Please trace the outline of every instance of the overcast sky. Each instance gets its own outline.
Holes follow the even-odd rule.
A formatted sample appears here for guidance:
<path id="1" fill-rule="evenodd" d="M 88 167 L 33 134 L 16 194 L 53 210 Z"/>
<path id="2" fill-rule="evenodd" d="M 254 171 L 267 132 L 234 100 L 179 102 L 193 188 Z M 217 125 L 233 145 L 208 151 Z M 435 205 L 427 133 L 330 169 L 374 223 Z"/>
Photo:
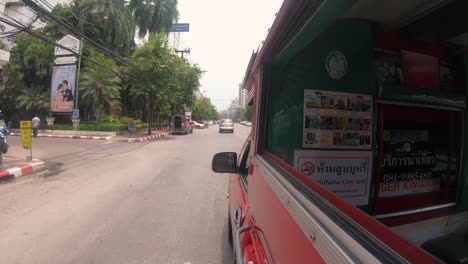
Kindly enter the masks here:
<path id="1" fill-rule="evenodd" d="M 179 0 L 178 5 L 180 16 L 179 23 L 190 23 L 190 32 L 181 34 L 181 49 L 185 47 L 191 50 L 191 61 L 200 65 L 202 69 L 206 71 L 201 81 L 200 91 L 206 91 L 206 96 L 210 97 L 214 105 L 220 110 L 226 109 L 232 100 L 238 97 L 238 87 L 243 77 L 252 52 L 257 49 L 261 41 L 265 39 L 268 29 L 274 20 L 274 16 L 281 6 L 282 0 L 236 0 L 232 1 L 214 0 Z"/>

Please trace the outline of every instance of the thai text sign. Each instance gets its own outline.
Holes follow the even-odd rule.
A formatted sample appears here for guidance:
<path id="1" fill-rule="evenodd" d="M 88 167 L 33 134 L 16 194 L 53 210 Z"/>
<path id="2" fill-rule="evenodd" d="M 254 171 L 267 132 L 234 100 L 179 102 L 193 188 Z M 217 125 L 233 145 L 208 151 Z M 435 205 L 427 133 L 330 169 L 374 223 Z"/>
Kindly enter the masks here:
<path id="1" fill-rule="evenodd" d="M 413 194 L 431 192 L 440 190 L 441 179 L 434 170 L 437 164 L 437 159 L 432 146 L 429 140 L 429 132 L 424 130 L 420 131 L 384 130 L 383 160 L 381 162 L 382 174 L 378 197 L 390 197 Z"/>
<path id="2" fill-rule="evenodd" d="M 370 187 L 370 176 L 372 173 L 372 151 L 327 151 L 305 150 L 296 150 L 294 156 L 295 168 L 309 178 L 315 181 L 334 193 L 343 198 L 348 202 L 354 205 L 368 205 Z"/>
<path id="3" fill-rule="evenodd" d="M 23 148 L 28 149 L 32 148 L 31 147 L 31 121 L 20 121 L 21 140 Z"/>
<path id="4" fill-rule="evenodd" d="M 57 43 L 71 50 L 76 53 L 79 53 L 79 50 L 80 40 L 70 35 L 67 35 L 60 39 Z M 57 56 L 69 56 L 75 54 L 71 52 L 70 51 L 58 46 L 56 46 L 54 51 L 54 55 Z"/>

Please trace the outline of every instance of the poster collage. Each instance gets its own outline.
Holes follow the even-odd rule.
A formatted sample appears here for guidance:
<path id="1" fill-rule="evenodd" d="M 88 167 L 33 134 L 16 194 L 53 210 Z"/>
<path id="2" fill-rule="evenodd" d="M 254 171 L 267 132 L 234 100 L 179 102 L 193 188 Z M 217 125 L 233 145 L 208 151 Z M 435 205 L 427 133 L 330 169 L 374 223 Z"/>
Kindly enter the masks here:
<path id="1" fill-rule="evenodd" d="M 315 90 L 304 90 L 304 103 L 303 148 L 335 148 L 358 149 L 371 149 L 372 131 L 372 97 L 368 95 L 346 93 Z"/>

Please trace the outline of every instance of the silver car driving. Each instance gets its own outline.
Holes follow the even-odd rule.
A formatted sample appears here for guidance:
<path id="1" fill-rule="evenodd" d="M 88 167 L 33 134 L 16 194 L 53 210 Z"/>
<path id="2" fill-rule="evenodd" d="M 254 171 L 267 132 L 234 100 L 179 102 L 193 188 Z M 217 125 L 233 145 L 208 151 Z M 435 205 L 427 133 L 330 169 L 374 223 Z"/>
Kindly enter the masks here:
<path id="1" fill-rule="evenodd" d="M 234 124 L 232 120 L 230 119 L 222 119 L 219 125 L 219 133 L 225 132 L 229 132 L 234 133 Z"/>

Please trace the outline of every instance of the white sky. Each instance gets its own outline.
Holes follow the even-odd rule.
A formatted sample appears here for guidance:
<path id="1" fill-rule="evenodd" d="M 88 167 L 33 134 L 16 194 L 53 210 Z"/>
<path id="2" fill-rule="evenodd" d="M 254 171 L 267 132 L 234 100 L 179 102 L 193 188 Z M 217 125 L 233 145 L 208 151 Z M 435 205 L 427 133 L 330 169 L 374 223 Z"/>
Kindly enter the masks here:
<path id="1" fill-rule="evenodd" d="M 192 62 L 199 64 L 202 69 L 206 71 L 201 81 L 200 91 L 206 91 L 206 93 L 218 110 L 225 110 L 229 105 L 231 100 L 238 97 L 238 88 L 244 76 L 252 51 L 257 49 L 261 41 L 265 39 L 268 29 L 274 20 L 275 14 L 279 9 L 283 0 L 235 0 L 231 1 L 219 0 L 178 0 L 178 7 L 180 15 L 179 23 L 190 23 L 190 32 L 180 34 L 181 42 L 180 48 L 190 48 L 191 52 L 190 57 Z"/>

